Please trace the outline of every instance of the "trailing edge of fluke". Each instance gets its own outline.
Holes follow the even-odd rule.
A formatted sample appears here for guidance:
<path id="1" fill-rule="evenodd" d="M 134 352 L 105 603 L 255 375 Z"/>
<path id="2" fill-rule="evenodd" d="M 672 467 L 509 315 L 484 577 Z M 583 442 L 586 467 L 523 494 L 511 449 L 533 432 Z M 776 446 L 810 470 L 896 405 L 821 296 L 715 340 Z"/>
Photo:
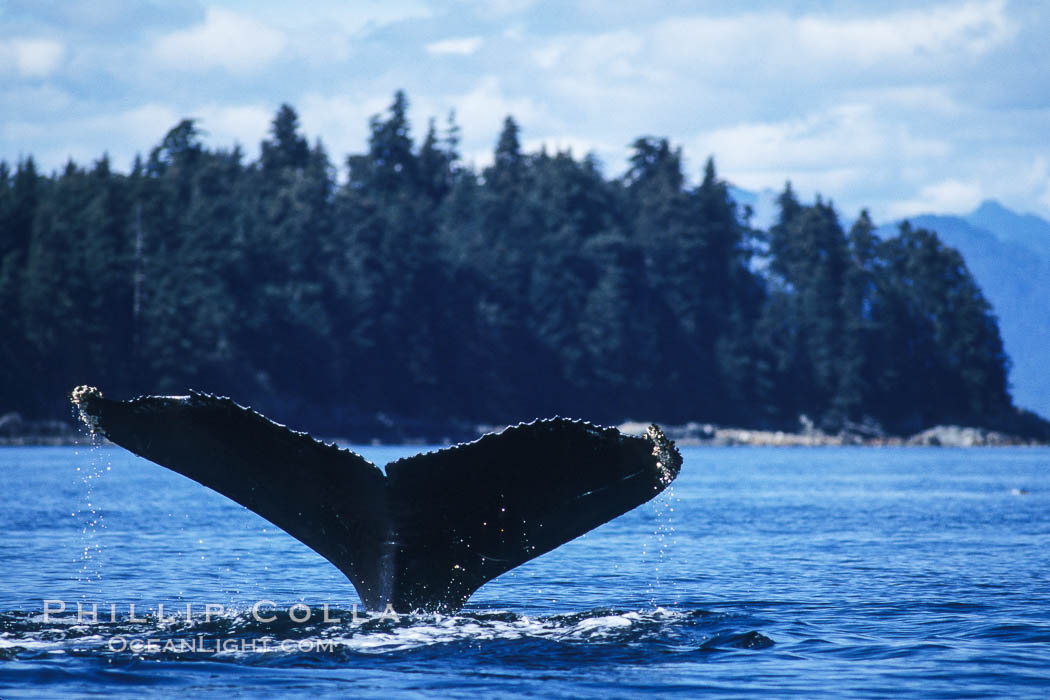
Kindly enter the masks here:
<path id="1" fill-rule="evenodd" d="M 97 388 L 81 386 L 70 397 L 91 430 L 136 454 L 197 481 L 253 511 L 313 549 L 348 576 L 368 610 L 458 610 L 482 584 L 650 500 L 666 488 L 679 473 L 682 456 L 655 425 L 643 437 L 625 436 L 616 430 L 561 418 L 535 420 L 471 442 L 390 462 L 383 471 L 355 453 L 285 427 L 227 398 L 192 391 L 188 396 L 145 396 L 126 401 L 105 399 Z"/>

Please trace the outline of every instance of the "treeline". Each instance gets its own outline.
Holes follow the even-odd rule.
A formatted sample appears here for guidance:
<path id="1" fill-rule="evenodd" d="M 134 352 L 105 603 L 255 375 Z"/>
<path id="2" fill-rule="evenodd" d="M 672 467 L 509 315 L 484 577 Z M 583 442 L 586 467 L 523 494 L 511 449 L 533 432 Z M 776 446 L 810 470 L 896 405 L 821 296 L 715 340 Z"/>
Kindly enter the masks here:
<path id="1" fill-rule="evenodd" d="M 439 131 L 433 121 L 418 145 L 410 135 L 406 97 L 399 92 L 387 112 L 371 119 L 368 151 L 348 157 L 346 182 L 340 182 L 324 148 L 302 136 L 294 109 L 280 107 L 256 162 L 247 162 L 239 148 L 209 150 L 195 121 L 184 120 L 126 174 L 114 172 L 106 156 L 87 169 L 71 162 L 60 173 L 40 174 L 31 158 L 0 166 L 0 413 L 15 409 L 30 417 L 68 417 L 67 393 L 75 384 L 95 384 L 114 397 L 200 389 L 227 394 L 282 419 L 322 433 L 356 435 L 368 424 L 410 422 L 423 426 L 516 421 L 557 414 L 613 423 L 628 418 L 794 428 L 803 414 L 830 430 L 854 425 L 903 434 L 940 422 L 1009 427 L 1019 419 L 1007 389 L 1007 363 L 995 318 L 959 254 L 928 232 L 903 226 L 896 237 L 880 241 L 866 212 L 846 231 L 830 202 L 801 203 L 788 185 L 781 196 L 779 221 L 767 231 L 754 229 L 708 160 L 698 187 L 687 186 L 681 152 L 657 137 L 636 139 L 625 176 L 607 180 L 595 159 L 564 152 L 523 153 L 517 123 L 507 117 L 490 166 L 479 171 L 462 163 L 454 121 Z"/>

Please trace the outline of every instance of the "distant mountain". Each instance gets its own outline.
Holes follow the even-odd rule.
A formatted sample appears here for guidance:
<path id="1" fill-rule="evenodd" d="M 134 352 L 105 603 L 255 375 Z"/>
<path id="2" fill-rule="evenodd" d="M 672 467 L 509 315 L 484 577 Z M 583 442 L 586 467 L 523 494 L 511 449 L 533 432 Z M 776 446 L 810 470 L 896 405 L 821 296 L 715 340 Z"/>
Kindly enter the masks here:
<path id="1" fill-rule="evenodd" d="M 913 226 L 935 231 L 944 242 L 960 251 L 998 317 L 1006 350 L 1013 362 L 1011 376 L 1012 391 L 1016 404 L 1050 417 L 1050 222 L 1031 214 L 1018 214 L 993 201 L 987 201 L 967 216 L 920 215 L 909 219 Z M 881 226 L 878 233 L 883 237 L 895 235 L 897 224 Z"/>
<path id="2" fill-rule="evenodd" d="M 993 233 L 1001 241 L 1019 244 L 1044 257 L 1050 257 L 1050 222 L 1032 214 L 1017 214 L 993 200 L 983 202 L 973 213 L 965 217 L 966 221 L 976 227 Z"/>

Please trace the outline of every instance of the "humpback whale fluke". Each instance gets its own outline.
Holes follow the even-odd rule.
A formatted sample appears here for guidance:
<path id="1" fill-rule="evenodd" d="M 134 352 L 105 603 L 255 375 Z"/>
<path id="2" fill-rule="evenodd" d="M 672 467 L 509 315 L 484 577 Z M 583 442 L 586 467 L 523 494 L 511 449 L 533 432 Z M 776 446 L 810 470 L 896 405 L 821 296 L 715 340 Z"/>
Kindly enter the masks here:
<path id="1" fill-rule="evenodd" d="M 471 442 L 390 462 L 383 471 L 359 455 L 288 428 L 226 398 L 192 391 L 188 396 L 145 396 L 126 401 L 105 399 L 95 387 L 77 387 L 71 397 L 83 420 L 95 431 L 132 452 L 201 483 L 259 514 L 327 559 L 351 581 L 368 610 L 457 610 L 482 584 L 646 502 L 666 488 L 679 472 L 682 457 L 655 425 L 643 437 L 625 436 L 613 429 L 560 418 L 537 420 Z"/>

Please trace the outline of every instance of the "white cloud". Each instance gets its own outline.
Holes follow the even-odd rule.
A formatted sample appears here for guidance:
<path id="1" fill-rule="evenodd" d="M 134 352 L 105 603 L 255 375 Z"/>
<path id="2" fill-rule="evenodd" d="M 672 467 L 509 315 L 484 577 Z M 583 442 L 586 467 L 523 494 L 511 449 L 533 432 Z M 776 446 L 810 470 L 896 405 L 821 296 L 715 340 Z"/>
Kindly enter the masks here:
<path id="1" fill-rule="evenodd" d="M 38 38 L 16 38 L 9 40 L 6 46 L 0 45 L 0 65 L 6 64 L 15 68 L 18 74 L 27 78 L 42 78 L 50 76 L 57 69 L 65 55 L 66 49 L 63 43 L 52 39 Z"/>
<path id="2" fill-rule="evenodd" d="M 71 158 L 81 165 L 88 165 L 108 152 L 116 168 L 128 167 L 136 153 L 145 154 L 162 139 L 165 133 L 182 117 L 170 106 L 148 103 L 134 108 L 116 112 L 96 113 L 87 116 L 72 118 L 67 117 L 59 121 L 47 119 L 5 122 L 0 130 L 5 140 L 40 145 L 32 149 L 32 155 L 44 170 L 59 168 Z"/>
<path id="3" fill-rule="evenodd" d="M 491 134 L 493 144 L 505 117 L 511 115 L 525 129 L 542 129 L 551 126 L 552 118 L 547 110 L 532 97 L 521 95 L 510 96 L 504 91 L 501 81 L 495 75 L 486 75 L 479 80 L 474 88 L 463 94 L 449 96 L 443 100 L 423 99 L 416 101 L 424 114 L 445 114 L 451 109 L 455 110 L 457 122 L 462 128 L 465 138 L 472 139 L 477 134 Z"/>
<path id="4" fill-rule="evenodd" d="M 502 19 L 523 13 L 536 5 L 536 0 L 471 0 L 466 3 L 478 16 L 488 19 Z"/>
<path id="5" fill-rule="evenodd" d="M 298 101 L 296 106 L 303 130 L 311 140 L 321 137 L 329 156 L 337 166 L 342 166 L 346 156 L 350 153 L 361 153 L 367 146 L 369 117 L 384 112 L 391 102 L 390 94 L 374 95 L 331 95 L 311 92 Z"/>
<path id="6" fill-rule="evenodd" d="M 112 143 L 119 143 L 122 138 L 138 147 L 144 153 L 154 146 L 158 145 L 166 133 L 178 123 L 185 116 L 169 105 L 150 103 L 113 115 L 100 115 L 84 121 L 80 127 L 86 131 L 97 131 L 109 134 L 106 140 Z"/>
<path id="7" fill-rule="evenodd" d="M 1045 211 L 1050 212 L 1050 179 L 1045 184 L 1042 192 L 1036 201 L 1043 207 Z"/>
<path id="8" fill-rule="evenodd" d="M 1034 212 L 1047 219 L 1050 211 L 1050 153 L 1045 152 L 1037 154 L 1023 153 L 981 158 L 978 166 L 968 168 L 965 172 L 972 184 L 980 189 L 983 195 L 982 199 L 994 198 L 1006 206 L 1019 212 Z"/>
<path id="9" fill-rule="evenodd" d="M 67 91 L 49 82 L 35 83 L 34 84 L 18 86 L 10 86 L 4 91 L 2 100 L 6 118 L 0 120 L 0 124 L 24 120 L 37 121 L 36 117 L 58 114 L 75 106 L 76 102 L 73 96 Z"/>
<path id="10" fill-rule="evenodd" d="M 844 58 L 869 64 L 896 59 L 928 59 L 948 54 L 979 56 L 1011 39 L 1017 28 L 1006 18 L 1004 0 L 989 0 L 959 4 L 948 4 L 898 12 L 878 17 L 845 20 L 826 17 L 804 17 L 795 22 L 795 33 L 802 47 L 819 55 Z"/>
<path id="11" fill-rule="evenodd" d="M 927 213 L 964 214 L 973 211 L 983 199 L 982 188 L 974 182 L 967 182 L 956 179 L 950 179 L 923 186 L 916 198 L 898 202 L 890 206 L 889 213 L 892 218 L 902 218 Z"/>
<path id="12" fill-rule="evenodd" d="M 308 11 L 304 11 L 303 6 L 295 3 L 251 4 L 251 15 L 271 27 L 280 27 L 289 40 L 285 52 L 305 58 L 314 70 L 324 71 L 351 59 L 358 41 L 370 31 L 393 24 L 413 20 L 423 20 L 432 16 L 434 12 L 421 0 L 356 0 L 351 3 L 340 0 L 318 0 L 309 4 Z"/>
<path id="13" fill-rule="evenodd" d="M 236 142 L 242 146 L 249 157 L 257 153 L 259 143 L 266 135 L 276 109 L 272 110 L 256 105 L 231 105 L 209 104 L 200 107 L 192 113 L 200 120 L 198 125 L 206 134 L 208 143 L 217 148 L 229 148 Z"/>
<path id="14" fill-rule="evenodd" d="M 287 43 L 286 34 L 272 28 L 252 17 L 216 7 L 207 10 L 203 24 L 169 34 L 159 39 L 154 46 L 154 55 L 162 64 L 177 70 L 204 70 L 220 68 L 235 74 L 244 75 L 262 70 L 279 55 Z"/>
<path id="15" fill-rule="evenodd" d="M 1050 150 L 1043 142 L 1050 94 L 1036 67 L 1045 63 L 1050 10 L 1014 0 L 945 0 L 880 7 L 861 3 L 794 3 L 796 11 L 772 0 L 710 11 L 708 3 L 655 2 L 643 7 L 575 0 L 572 7 L 522 0 L 462 0 L 447 6 L 427 0 L 319 0 L 308 7 L 249 0 L 204 0 L 202 15 L 187 23 L 194 10 L 164 12 L 164 21 L 91 36 L 39 18 L 0 41 L 1 158 L 28 152 L 58 168 L 67 152 L 88 163 L 108 148 L 117 164 L 125 154 L 149 150 L 180 117 L 200 117 L 210 147 L 241 143 L 250 159 L 279 102 L 288 101 L 299 109 L 305 134 L 323 139 L 335 163 L 366 147 L 369 116 L 385 111 L 397 87 L 410 96 L 413 133 L 418 143 L 431 115 L 442 128 L 446 114 L 455 109 L 465 160 L 488 163 L 505 114 L 512 114 L 522 126 L 525 149 L 571 147 L 578 157 L 593 149 L 604 160 L 609 176 L 622 172 L 631 140 L 647 133 L 684 145 L 687 174 L 694 180 L 706 156 L 714 154 L 721 176 L 749 189 L 780 188 L 788 178 L 804 198 L 819 190 L 849 214 L 868 204 L 876 217 L 903 210 L 967 204 L 976 190 L 1019 209 L 1050 213 Z M 152 32 L 173 22 L 182 29 L 159 37 Z M 455 58 L 419 62 L 420 55 Z M 140 10 L 135 22 L 156 10 Z"/>
<path id="16" fill-rule="evenodd" d="M 846 91 L 851 101 L 872 105 L 877 105 L 883 110 L 898 114 L 906 112 L 925 115 L 938 119 L 961 119 L 968 106 L 964 102 L 950 94 L 944 87 L 937 85 L 924 84 L 918 85 L 863 86 Z"/>
<path id="17" fill-rule="evenodd" d="M 483 38 L 479 36 L 444 40 L 427 44 L 424 49 L 431 55 L 455 55 L 468 56 L 474 53 L 481 47 L 484 42 Z"/>
<path id="18" fill-rule="evenodd" d="M 871 78 L 855 74 L 858 67 L 879 73 L 914 76 L 917 71 L 935 71 L 982 55 L 1009 42 L 1019 29 L 1009 18 L 1003 0 L 986 0 L 976 2 L 929 5 L 917 9 L 855 17 L 815 13 L 793 16 L 781 11 L 752 12 L 730 15 L 697 15 L 670 17 L 648 24 L 598 35 L 560 36 L 535 56 L 538 63 L 549 68 L 558 57 L 553 46 L 563 46 L 566 55 L 557 68 L 574 73 L 592 73 L 596 66 L 608 65 L 611 57 L 627 55 L 636 75 L 673 74 L 678 84 L 702 81 L 721 83 L 788 80 L 796 84 L 819 84 L 831 75 L 853 82 Z"/>
<path id="19" fill-rule="evenodd" d="M 556 42 L 553 42 L 535 49 L 530 53 L 535 64 L 544 69 L 550 69 L 554 68 L 566 53 L 566 46 Z"/>
<path id="20" fill-rule="evenodd" d="M 1031 166 L 1025 178 L 1025 186 L 1018 192 L 1010 194 L 1017 196 L 1019 202 L 1030 201 L 1034 200 L 1044 207 L 1046 211 L 1050 211 L 1050 165 L 1046 156 L 1039 155 L 1035 157 Z M 1022 204 L 1017 204 L 1023 212 L 1026 207 Z"/>
<path id="21" fill-rule="evenodd" d="M 535 64 L 547 70 L 556 70 L 559 74 L 589 81 L 597 81 L 596 89 L 603 83 L 625 79 L 660 80 L 667 76 L 664 67 L 648 60 L 647 46 L 648 38 L 646 34 L 632 29 L 587 36 L 568 36 L 549 41 L 531 52 L 531 57 Z"/>
<path id="22" fill-rule="evenodd" d="M 291 34 L 299 34 L 327 27 L 347 35 L 356 34 L 370 27 L 381 27 L 411 19 L 423 19 L 431 17 L 433 13 L 424 0 L 355 0 L 352 4 L 341 0 L 314 0 L 305 11 L 303 6 L 290 3 L 245 3 L 251 10 L 251 15 L 272 26 L 280 26 Z"/>
<path id="23" fill-rule="evenodd" d="M 690 143 L 693 154 L 715 154 L 723 172 L 746 188 L 778 187 L 795 173 L 822 180 L 820 187 L 830 187 L 831 191 L 857 184 L 874 169 L 893 168 L 902 161 L 924 161 L 943 158 L 951 150 L 947 144 L 937 140 L 913 136 L 904 125 L 882 117 L 872 107 L 862 104 L 847 104 L 792 120 L 767 123 L 743 123 L 706 132 Z"/>

